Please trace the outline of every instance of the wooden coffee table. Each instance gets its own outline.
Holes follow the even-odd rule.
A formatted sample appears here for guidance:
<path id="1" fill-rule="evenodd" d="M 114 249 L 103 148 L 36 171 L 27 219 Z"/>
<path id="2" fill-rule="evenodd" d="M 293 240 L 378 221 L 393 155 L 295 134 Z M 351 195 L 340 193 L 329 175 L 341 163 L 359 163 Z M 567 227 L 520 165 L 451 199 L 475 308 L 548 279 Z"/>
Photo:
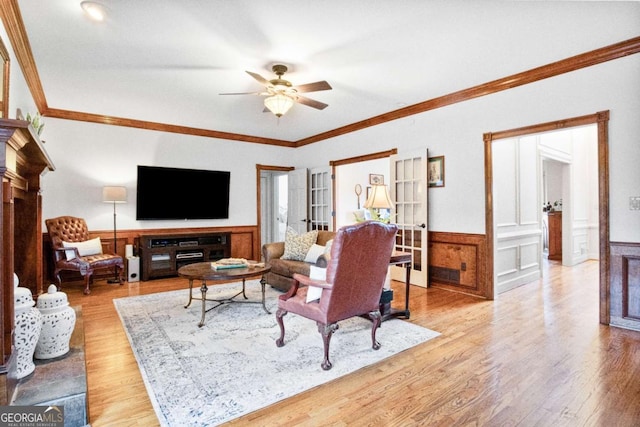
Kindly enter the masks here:
<path id="1" fill-rule="evenodd" d="M 201 327 L 205 324 L 205 313 L 221 305 L 231 303 L 261 303 L 258 301 L 249 301 L 245 293 L 245 280 L 252 277 L 261 276 L 260 280 L 262 295 L 262 307 L 267 314 L 271 314 L 266 307 L 265 302 L 265 289 L 266 281 L 264 275 L 270 271 L 270 267 L 268 264 L 262 267 L 251 266 L 246 268 L 238 268 L 219 270 L 214 270 L 211 266 L 211 262 L 202 262 L 185 265 L 178 270 L 178 275 L 189 279 L 189 300 L 185 307 L 188 308 L 194 299 L 202 301 L 202 315 L 201 320 L 198 326 Z M 206 299 L 207 288 L 207 281 L 221 282 L 228 281 L 237 280 L 242 278 L 242 289 L 234 295 L 230 297 L 222 299 Z M 201 281 L 200 292 L 201 290 L 201 299 L 192 295 L 194 279 Z M 206 305 L 207 301 L 218 303 L 207 310 Z M 245 300 L 235 300 L 241 293 Z"/>

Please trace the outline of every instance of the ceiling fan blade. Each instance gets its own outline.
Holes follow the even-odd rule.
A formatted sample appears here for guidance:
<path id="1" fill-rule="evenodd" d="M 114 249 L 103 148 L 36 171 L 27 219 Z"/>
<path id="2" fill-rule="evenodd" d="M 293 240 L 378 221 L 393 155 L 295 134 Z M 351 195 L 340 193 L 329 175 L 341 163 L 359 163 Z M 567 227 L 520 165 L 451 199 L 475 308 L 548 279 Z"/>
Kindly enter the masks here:
<path id="1" fill-rule="evenodd" d="M 219 93 L 219 95 L 261 95 L 264 93 L 260 92 L 245 92 L 241 93 Z"/>
<path id="2" fill-rule="evenodd" d="M 326 90 L 331 90 L 332 88 L 327 81 L 319 81 L 318 82 L 310 83 L 297 86 L 293 87 L 300 93 L 309 92 L 321 91 Z"/>
<path id="3" fill-rule="evenodd" d="M 267 86 L 271 83 L 270 82 L 259 74 L 248 71 L 246 71 L 246 73 L 252 76 L 255 80 L 264 85 Z"/>
<path id="4" fill-rule="evenodd" d="M 297 102 L 304 105 L 321 110 L 322 110 L 328 106 L 329 105 L 312 99 L 300 96 L 297 96 L 296 99 Z"/>

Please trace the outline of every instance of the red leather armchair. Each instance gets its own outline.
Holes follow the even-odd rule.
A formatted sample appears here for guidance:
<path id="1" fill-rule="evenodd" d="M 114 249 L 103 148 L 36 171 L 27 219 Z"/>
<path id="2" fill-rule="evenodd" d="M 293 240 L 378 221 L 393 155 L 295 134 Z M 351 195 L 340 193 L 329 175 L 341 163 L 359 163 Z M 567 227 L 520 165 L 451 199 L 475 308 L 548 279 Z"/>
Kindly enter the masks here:
<path id="1" fill-rule="evenodd" d="M 85 219 L 68 216 L 62 216 L 56 218 L 46 219 L 45 223 L 51 240 L 55 267 L 54 274 L 57 280 L 59 289 L 61 285 L 60 271 L 66 270 L 79 272 L 84 277 L 84 294 L 88 295 L 90 291 L 90 285 L 94 271 L 100 269 L 117 268 L 117 273 L 120 284 L 123 284 L 124 261 L 120 255 L 102 253 L 101 246 L 98 253 L 82 255 L 78 248 L 73 246 L 75 242 L 79 246 L 91 240 Z"/>
<path id="2" fill-rule="evenodd" d="M 283 318 L 288 312 L 294 313 L 316 321 L 324 343 L 324 359 L 321 365 L 324 370 L 331 369 L 332 365 L 329 359 L 329 346 L 332 335 L 338 328 L 338 322 L 354 316 L 368 315 L 372 322 L 371 338 L 373 350 L 379 349 L 380 345 L 376 340 L 376 332 L 381 322 L 381 315 L 379 309 L 380 298 L 397 232 L 397 226 L 373 221 L 369 221 L 354 225 L 343 227 L 338 230 L 331 249 L 331 257 L 327 266 L 326 281 L 319 281 L 300 274 L 294 274 L 294 284 L 287 293 L 279 297 L 276 319 L 280 327 L 281 334 L 275 344 L 281 348 L 284 344 L 285 329 Z M 317 302 L 307 302 L 308 285 L 322 288 L 322 294 Z"/>

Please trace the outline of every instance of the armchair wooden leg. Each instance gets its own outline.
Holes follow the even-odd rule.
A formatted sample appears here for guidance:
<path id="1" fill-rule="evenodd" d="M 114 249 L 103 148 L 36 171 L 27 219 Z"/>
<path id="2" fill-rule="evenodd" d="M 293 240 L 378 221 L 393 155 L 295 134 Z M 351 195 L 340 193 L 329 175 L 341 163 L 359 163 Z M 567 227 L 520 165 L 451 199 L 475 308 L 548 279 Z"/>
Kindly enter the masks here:
<path id="1" fill-rule="evenodd" d="M 376 350 L 380 349 L 381 346 L 379 342 L 377 342 L 376 338 L 376 334 L 377 330 L 381 323 L 381 315 L 380 311 L 375 311 L 368 314 L 372 321 L 372 330 L 371 334 L 372 342 L 372 347 L 375 351 Z"/>
<path id="2" fill-rule="evenodd" d="M 324 359 L 321 365 L 323 370 L 329 370 L 332 368 L 332 364 L 329 359 L 329 347 L 331 338 L 335 330 L 339 328 L 338 324 L 334 323 L 327 325 L 317 322 L 318 330 L 321 334 L 323 339 L 324 351 Z"/>
<path id="3" fill-rule="evenodd" d="M 284 346 L 284 340 L 285 330 L 283 320 L 283 316 L 287 314 L 288 312 L 282 309 L 278 309 L 276 313 L 276 319 L 278 324 L 280 328 L 281 333 L 280 337 L 276 340 L 276 344 L 278 348 Z"/>
<path id="4" fill-rule="evenodd" d="M 85 285 L 83 293 L 86 295 L 89 295 L 90 293 L 90 288 L 91 274 L 86 274 L 84 277 L 84 283 Z"/>
<path id="5" fill-rule="evenodd" d="M 61 274 L 60 276 L 61 271 L 56 269 L 54 273 L 55 279 L 56 277 L 57 285 L 58 290 L 61 290 L 61 282 L 62 284 L 61 278 Z"/>

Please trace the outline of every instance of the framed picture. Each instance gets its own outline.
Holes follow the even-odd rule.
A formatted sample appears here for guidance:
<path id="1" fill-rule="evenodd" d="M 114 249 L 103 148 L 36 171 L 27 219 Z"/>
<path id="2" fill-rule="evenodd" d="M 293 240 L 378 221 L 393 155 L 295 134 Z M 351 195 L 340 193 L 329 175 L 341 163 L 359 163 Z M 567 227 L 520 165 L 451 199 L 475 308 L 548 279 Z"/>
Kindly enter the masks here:
<path id="1" fill-rule="evenodd" d="M 428 159 L 428 168 L 427 173 L 428 187 L 445 187 L 445 160 L 444 156 L 439 156 L 437 157 L 433 157 Z"/>
<path id="2" fill-rule="evenodd" d="M 369 183 L 372 185 L 380 185 L 384 184 L 384 175 L 380 174 L 369 174 Z"/>

